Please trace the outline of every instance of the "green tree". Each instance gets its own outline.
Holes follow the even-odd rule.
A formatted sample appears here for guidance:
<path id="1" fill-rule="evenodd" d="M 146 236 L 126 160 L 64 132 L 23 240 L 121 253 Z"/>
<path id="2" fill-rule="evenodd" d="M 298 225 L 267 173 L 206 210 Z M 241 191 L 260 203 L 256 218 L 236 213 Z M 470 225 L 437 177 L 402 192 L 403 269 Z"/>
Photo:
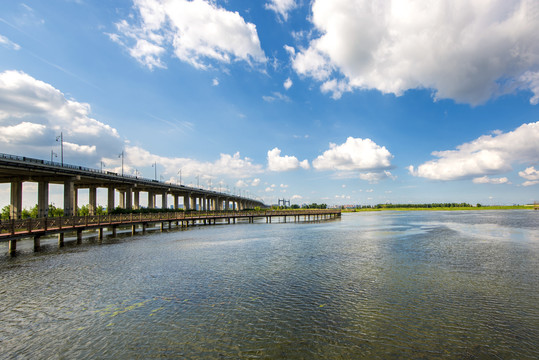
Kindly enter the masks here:
<path id="1" fill-rule="evenodd" d="M 10 217 L 10 205 L 5 205 L 1 210 L 1 219 L 4 220 L 8 220 Z"/>

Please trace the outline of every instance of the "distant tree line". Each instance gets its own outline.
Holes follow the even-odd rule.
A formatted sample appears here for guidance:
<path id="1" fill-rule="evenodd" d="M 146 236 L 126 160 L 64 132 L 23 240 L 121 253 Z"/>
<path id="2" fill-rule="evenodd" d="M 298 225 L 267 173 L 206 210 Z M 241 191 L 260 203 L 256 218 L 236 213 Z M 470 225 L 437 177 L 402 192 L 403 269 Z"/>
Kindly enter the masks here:
<path id="1" fill-rule="evenodd" d="M 442 208 L 465 207 L 472 207 L 472 205 L 465 203 L 432 203 L 428 204 L 386 204 L 368 205 L 364 205 L 357 208 L 366 208 L 381 209 L 404 208 Z"/>

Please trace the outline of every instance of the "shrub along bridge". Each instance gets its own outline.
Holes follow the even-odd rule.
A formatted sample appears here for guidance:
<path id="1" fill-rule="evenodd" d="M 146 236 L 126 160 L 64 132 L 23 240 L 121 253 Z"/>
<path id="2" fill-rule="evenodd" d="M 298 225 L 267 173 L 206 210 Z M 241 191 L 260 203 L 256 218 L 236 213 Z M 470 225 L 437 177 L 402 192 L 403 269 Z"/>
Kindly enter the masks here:
<path id="1" fill-rule="evenodd" d="M 230 224 L 242 219 L 252 223 L 257 219 L 265 219 L 266 223 L 271 223 L 272 218 L 279 218 L 286 222 L 287 218 L 291 221 L 313 221 L 337 218 L 341 216 L 341 210 L 332 209 L 326 210 L 311 210 L 257 211 L 227 211 L 197 212 L 178 212 L 126 214 L 93 215 L 89 216 L 54 217 L 18 219 L 0 221 L 0 242 L 9 242 L 8 252 L 13 255 L 16 251 L 17 241 L 26 238 L 33 238 L 35 251 L 39 250 L 41 237 L 58 234 L 58 245 L 63 246 L 65 233 L 76 233 L 77 244 L 81 242 L 83 231 L 96 230 L 99 241 L 103 239 L 105 227 L 115 237 L 119 227 L 131 227 L 131 233 L 134 235 L 139 227 L 143 233 L 150 224 L 160 224 L 161 229 L 177 227 L 185 227 L 192 225 Z"/>

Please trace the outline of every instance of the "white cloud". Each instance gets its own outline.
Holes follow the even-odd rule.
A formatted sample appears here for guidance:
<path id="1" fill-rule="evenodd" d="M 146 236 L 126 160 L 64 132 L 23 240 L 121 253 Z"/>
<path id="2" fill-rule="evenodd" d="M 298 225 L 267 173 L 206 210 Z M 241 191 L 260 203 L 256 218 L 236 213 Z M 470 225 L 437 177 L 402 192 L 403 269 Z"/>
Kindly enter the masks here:
<path id="1" fill-rule="evenodd" d="M 487 176 L 482 176 L 484 177 L 479 177 L 472 179 L 473 183 L 480 184 L 504 184 L 509 183 L 507 177 L 495 178 L 490 178 Z"/>
<path id="2" fill-rule="evenodd" d="M 248 184 L 243 180 L 241 179 L 237 181 L 235 185 L 236 187 L 241 188 L 248 187 Z"/>
<path id="3" fill-rule="evenodd" d="M 519 176 L 520 176 L 528 181 L 526 181 L 521 185 L 525 186 L 530 186 L 534 185 L 539 184 L 539 170 L 536 170 L 533 166 L 527 168 L 523 171 L 519 171 Z"/>
<path id="4" fill-rule="evenodd" d="M 308 160 L 304 160 L 300 162 L 295 156 L 290 156 L 286 155 L 284 156 L 280 156 L 282 150 L 275 148 L 267 152 L 268 168 L 271 171 L 284 171 L 295 170 L 299 168 L 308 169 L 310 168 Z"/>
<path id="5" fill-rule="evenodd" d="M 137 164 L 137 166 L 150 166 L 156 162 L 164 168 L 164 175 L 175 175 L 180 167 L 182 170 L 182 175 L 186 177 L 201 174 L 211 174 L 215 176 L 225 176 L 233 178 L 246 178 L 263 171 L 262 166 L 258 164 L 254 164 L 250 158 L 241 158 L 239 151 L 232 155 L 226 154 L 220 154 L 220 158 L 213 162 L 202 162 L 188 158 L 183 158 L 165 157 L 153 154 L 142 148 L 135 146 L 127 146 L 125 150 L 127 161 L 132 164 Z"/>
<path id="6" fill-rule="evenodd" d="M 396 177 L 391 174 L 392 173 L 386 170 L 381 171 L 372 172 L 360 173 L 358 177 L 362 180 L 368 181 L 371 183 L 376 183 L 380 181 L 385 179 L 390 178 L 394 180 Z"/>
<path id="7" fill-rule="evenodd" d="M 0 44 L 4 45 L 5 46 L 14 50 L 20 50 L 20 46 L 17 44 L 13 42 L 6 37 L 0 34 Z"/>
<path id="8" fill-rule="evenodd" d="M 251 184 L 251 186 L 255 187 L 259 185 L 261 180 L 259 178 L 255 178 L 255 180 L 254 178 Z"/>
<path id="9" fill-rule="evenodd" d="M 339 145 L 332 143 L 328 144 L 330 148 L 312 162 L 314 168 L 318 170 L 355 171 L 381 171 L 391 167 L 391 158 L 394 156 L 384 147 L 378 145 L 371 140 L 358 138 L 348 137 L 345 143 Z"/>
<path id="10" fill-rule="evenodd" d="M 300 195 L 293 195 L 291 198 L 291 200 L 299 200 L 304 198 Z"/>
<path id="11" fill-rule="evenodd" d="M 283 188 L 288 188 L 288 185 L 286 184 L 280 184 L 280 187 Z"/>
<path id="12" fill-rule="evenodd" d="M 214 78 L 212 81 L 212 86 L 218 86 L 219 84 L 219 80 L 218 78 Z"/>
<path id="13" fill-rule="evenodd" d="M 295 71 L 299 74 L 322 82 L 322 91 L 331 92 L 336 99 L 344 92 L 356 89 L 374 89 L 399 96 L 409 89 L 431 88 L 436 99 L 450 98 L 462 103 L 479 104 L 497 96 L 520 89 L 529 90 L 535 94 L 530 101 L 536 105 L 539 101 L 539 43 L 536 35 L 539 31 L 536 2 L 532 0 L 473 0 L 442 0 L 433 2 L 429 0 L 410 0 L 381 2 L 373 0 L 313 0 L 311 21 L 315 27 L 308 48 L 288 49 Z"/>
<path id="14" fill-rule="evenodd" d="M 283 87 L 287 90 L 291 88 L 293 84 L 292 80 L 289 78 L 287 78 L 283 84 Z"/>
<path id="15" fill-rule="evenodd" d="M 125 19 L 116 24 L 118 33 L 108 35 L 112 40 L 128 49 L 130 55 L 142 64 L 151 69 L 155 67 L 165 67 L 162 57 L 172 49 L 176 57 L 200 69 L 206 69 L 211 67 L 212 62 L 223 63 L 227 64 L 239 60 L 249 63 L 266 63 L 266 57 L 261 47 L 255 24 L 246 22 L 237 12 L 232 12 L 220 7 L 214 1 L 196 0 L 191 1 L 183 0 L 134 0 L 134 7 L 137 13 L 130 20 L 137 24 L 130 24 Z"/>
<path id="16" fill-rule="evenodd" d="M 263 100 L 267 102 L 273 102 L 277 100 L 280 100 L 285 102 L 289 102 L 291 101 L 289 97 L 286 95 L 282 94 L 278 92 L 273 92 L 271 96 L 263 96 Z"/>
<path id="17" fill-rule="evenodd" d="M 295 0 L 268 0 L 270 1 L 265 4 L 266 9 L 274 11 L 275 13 L 279 15 L 286 21 L 288 17 L 289 12 L 295 8 L 296 8 L 297 4 L 296 4 Z"/>
<path id="18" fill-rule="evenodd" d="M 91 110 L 90 105 L 66 98 L 64 94 L 49 84 L 38 80 L 25 73 L 16 71 L 6 71 L 0 74 L 0 145 L 4 152 L 8 152 L 41 158 L 49 158 L 52 146 L 55 153 L 60 153 L 60 143 L 55 143 L 55 139 L 62 131 L 64 140 L 64 162 L 69 163 L 84 164 L 94 166 L 105 154 L 120 153 L 123 145 L 117 130 L 91 117 Z"/>
<path id="19" fill-rule="evenodd" d="M 529 167 L 524 170 L 519 172 L 519 176 L 520 176 L 525 179 L 530 180 L 539 180 L 539 170 L 537 170 L 532 166 L 533 167 Z"/>
<path id="20" fill-rule="evenodd" d="M 265 190 L 265 192 L 273 192 L 274 190 L 275 189 L 271 187 L 267 187 Z"/>
<path id="21" fill-rule="evenodd" d="M 456 150 L 438 151 L 431 154 L 439 158 L 425 162 L 416 169 L 410 165 L 409 170 L 412 175 L 435 180 L 453 180 L 470 178 L 503 173 L 512 170 L 512 163 L 526 163 L 530 164 L 536 162 L 539 156 L 539 122 L 522 125 L 513 131 L 506 133 L 497 132 L 493 135 L 484 135 L 471 142 L 459 145 Z"/>

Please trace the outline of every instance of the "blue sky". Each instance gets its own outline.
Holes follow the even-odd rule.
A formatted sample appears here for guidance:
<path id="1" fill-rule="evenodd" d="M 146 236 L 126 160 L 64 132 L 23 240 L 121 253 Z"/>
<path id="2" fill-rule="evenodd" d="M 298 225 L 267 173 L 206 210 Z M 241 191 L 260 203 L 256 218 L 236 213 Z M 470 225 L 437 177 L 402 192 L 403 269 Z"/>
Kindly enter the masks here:
<path id="1" fill-rule="evenodd" d="M 161 180 L 178 182 L 181 168 L 182 183 L 210 187 L 260 198 L 270 205 L 282 197 L 296 203 L 358 204 L 448 202 L 495 204 L 529 203 L 539 199 L 539 4 L 535 1 L 458 1 L 275 0 L 253 1 L 227 0 L 132 0 L 100 2 L 85 0 L 49 0 L 0 3 L 0 152 L 46 159 L 60 150 L 55 136 L 64 133 L 64 162 L 98 168 L 104 163 L 107 170 L 120 171 L 119 153 L 125 151 L 125 172 L 153 179 L 155 162 Z M 25 207 L 35 203 L 35 185 L 26 184 Z M 0 205 L 9 203 L 9 184 L 1 184 Z"/>

